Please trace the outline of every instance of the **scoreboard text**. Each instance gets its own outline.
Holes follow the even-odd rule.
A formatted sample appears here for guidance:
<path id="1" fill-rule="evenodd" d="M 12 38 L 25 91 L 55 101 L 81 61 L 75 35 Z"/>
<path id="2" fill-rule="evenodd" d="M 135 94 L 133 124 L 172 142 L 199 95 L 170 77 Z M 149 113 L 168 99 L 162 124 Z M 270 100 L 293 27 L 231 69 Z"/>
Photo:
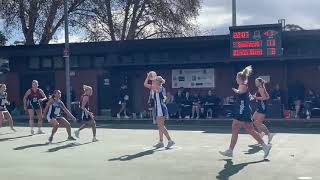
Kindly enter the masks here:
<path id="1" fill-rule="evenodd" d="M 262 25 L 244 26 L 240 26 L 230 27 L 230 43 L 231 57 L 235 58 L 246 57 L 273 57 L 282 55 L 282 28 L 281 24 L 272 24 L 270 25 Z"/>

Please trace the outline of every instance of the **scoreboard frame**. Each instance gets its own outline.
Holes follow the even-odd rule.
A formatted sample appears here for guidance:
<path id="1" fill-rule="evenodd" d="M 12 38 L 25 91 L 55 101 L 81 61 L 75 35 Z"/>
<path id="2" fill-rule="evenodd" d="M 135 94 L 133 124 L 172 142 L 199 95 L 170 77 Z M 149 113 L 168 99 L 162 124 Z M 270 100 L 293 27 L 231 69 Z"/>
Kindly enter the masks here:
<path id="1" fill-rule="evenodd" d="M 229 27 L 230 32 L 229 37 L 230 35 L 230 59 L 239 59 L 248 58 L 252 59 L 263 58 L 281 57 L 283 53 L 282 46 L 282 30 L 283 32 L 282 24 L 265 24 L 261 25 L 255 25 L 239 26 L 235 26 Z"/>

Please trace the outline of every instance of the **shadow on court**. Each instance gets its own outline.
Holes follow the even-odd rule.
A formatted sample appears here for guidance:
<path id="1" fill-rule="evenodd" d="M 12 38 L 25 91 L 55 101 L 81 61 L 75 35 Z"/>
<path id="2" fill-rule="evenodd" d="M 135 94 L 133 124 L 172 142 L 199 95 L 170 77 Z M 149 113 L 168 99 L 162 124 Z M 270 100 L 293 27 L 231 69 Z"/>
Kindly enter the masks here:
<path id="1" fill-rule="evenodd" d="M 171 150 L 166 148 L 164 149 L 155 148 L 153 149 L 147 150 L 130 155 L 124 155 L 117 158 L 113 158 L 108 160 L 109 161 L 128 161 L 132 160 L 146 156 L 154 154 L 156 152 L 164 151 L 167 150 Z"/>
<path id="2" fill-rule="evenodd" d="M 254 161 L 245 163 L 235 164 L 235 166 L 232 160 L 233 159 L 224 159 L 222 160 L 227 162 L 226 163 L 224 166 L 224 169 L 223 169 L 220 171 L 218 176 L 216 176 L 216 179 L 221 180 L 229 180 L 230 177 L 238 173 L 242 170 L 247 166 L 251 164 L 255 164 L 265 162 L 269 162 L 269 160 L 265 159 L 266 160 Z"/>
<path id="3" fill-rule="evenodd" d="M 231 134 L 231 129 L 232 121 L 228 122 L 226 122 L 226 125 L 220 125 L 218 121 L 217 124 L 178 124 L 180 125 L 174 124 L 167 124 L 167 126 L 169 130 L 181 131 L 202 131 L 202 133 L 224 134 Z M 293 127 L 285 125 L 278 127 L 280 126 L 275 126 L 275 127 L 271 124 L 265 123 L 265 124 L 272 132 L 273 133 L 279 133 L 300 134 L 320 134 L 319 128 L 316 126 L 307 127 L 305 126 L 299 126 Z M 109 129 L 124 129 L 145 130 L 155 130 L 157 129 L 156 125 L 150 124 L 109 124 L 106 126 L 101 126 L 98 128 Z M 243 128 L 240 130 L 240 134 L 247 134 L 247 133 Z"/>
<path id="4" fill-rule="evenodd" d="M 93 143 L 94 142 L 80 143 L 73 143 L 75 142 L 64 145 L 48 149 L 47 152 L 57 152 L 57 151 L 66 149 L 79 146 L 85 145 Z"/>
<path id="5" fill-rule="evenodd" d="M 23 136 L 19 136 L 15 137 L 5 138 L 0 139 L 0 142 L 8 141 L 13 140 L 24 138 L 33 136 L 31 135 L 27 135 Z"/>
<path id="6" fill-rule="evenodd" d="M 5 133 L 0 133 L 0 135 L 6 135 L 16 133 L 14 132 L 9 132 Z"/>
<path id="7" fill-rule="evenodd" d="M 247 150 L 249 151 L 245 151 L 245 154 L 249 154 L 248 155 L 257 153 L 262 150 L 262 149 L 261 145 L 257 144 L 253 145 L 250 145 L 247 147 L 251 148 Z"/>
<path id="8" fill-rule="evenodd" d="M 46 146 L 50 144 L 47 142 L 46 143 L 38 144 L 32 144 L 24 146 L 22 146 L 14 148 L 14 150 L 22 150 L 32 148 Z M 58 144 L 68 141 L 66 140 L 62 141 L 53 143 L 51 144 Z"/>

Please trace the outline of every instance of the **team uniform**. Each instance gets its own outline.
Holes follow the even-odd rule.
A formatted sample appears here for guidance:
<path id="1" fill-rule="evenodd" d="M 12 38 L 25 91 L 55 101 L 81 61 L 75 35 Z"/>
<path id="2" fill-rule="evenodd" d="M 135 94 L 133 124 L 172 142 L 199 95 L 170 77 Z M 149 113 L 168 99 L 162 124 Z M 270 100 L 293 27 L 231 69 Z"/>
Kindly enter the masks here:
<path id="1" fill-rule="evenodd" d="M 257 103 L 257 108 L 256 112 L 266 115 L 267 111 L 267 107 L 266 104 L 267 106 L 267 101 L 265 100 L 258 100 L 256 101 Z M 256 97 L 262 97 L 260 93 L 258 91 L 256 94 Z"/>
<path id="2" fill-rule="evenodd" d="M 82 111 L 81 114 L 81 120 L 84 121 L 89 121 L 93 120 L 91 116 L 82 109 L 80 110 Z M 85 107 L 84 105 L 85 109 L 89 111 L 89 96 L 87 95 L 82 95 L 80 99 L 80 108 L 83 108 L 82 107 L 83 98 L 86 96 L 88 96 L 88 101 L 85 105 Z"/>
<path id="3" fill-rule="evenodd" d="M 241 94 L 237 94 L 236 99 L 235 106 L 234 104 L 234 109 L 233 118 L 239 121 L 246 122 L 252 122 L 251 112 L 250 101 L 250 95 L 248 89 L 246 92 Z"/>
<path id="4" fill-rule="evenodd" d="M 62 118 L 60 117 L 62 117 L 61 112 L 61 100 L 54 100 L 52 104 L 50 105 L 47 115 L 47 119 L 49 123 L 52 119 Z"/>
<path id="5" fill-rule="evenodd" d="M 1 94 L 0 92 L 0 112 L 7 112 L 8 111 L 6 106 L 7 106 L 8 103 L 7 98 L 7 93 L 6 92 L 2 92 Z"/>
<path id="6" fill-rule="evenodd" d="M 164 101 L 165 97 L 165 91 L 164 87 L 161 86 L 160 90 L 159 92 L 155 92 L 153 93 L 154 99 L 155 116 L 158 117 L 168 117 L 168 110 L 166 105 Z"/>
<path id="7" fill-rule="evenodd" d="M 30 89 L 30 93 L 27 99 L 28 100 L 27 103 L 27 109 L 39 110 L 41 109 L 41 105 L 39 101 L 42 97 L 42 93 L 41 95 L 40 90 L 39 87 L 35 93 L 32 89 Z"/>

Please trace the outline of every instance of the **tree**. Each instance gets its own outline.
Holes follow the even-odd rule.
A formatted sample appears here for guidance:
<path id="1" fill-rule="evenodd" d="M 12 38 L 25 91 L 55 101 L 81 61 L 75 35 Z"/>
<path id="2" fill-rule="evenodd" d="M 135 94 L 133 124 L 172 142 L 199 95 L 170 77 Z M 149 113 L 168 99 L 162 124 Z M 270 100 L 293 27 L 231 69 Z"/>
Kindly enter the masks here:
<path id="1" fill-rule="evenodd" d="M 81 26 L 85 29 L 88 35 L 88 39 L 93 41 L 110 40 L 125 40 L 142 39 L 160 37 L 168 37 L 187 36 L 197 31 L 197 28 L 192 21 L 198 16 L 201 0 L 93 0 L 91 1 L 87 1 L 85 6 L 79 12 L 77 10 L 78 16 L 73 23 L 79 24 Z"/>
<path id="2" fill-rule="evenodd" d="M 18 29 L 20 31 L 22 31 L 27 45 L 38 43 L 43 44 L 48 44 L 58 30 L 63 24 L 64 20 L 63 4 L 64 0 L 3 0 L 0 9 L 0 14 L 5 21 L 4 22 L 5 28 L 7 32 L 11 32 Z M 68 12 L 70 15 L 71 20 L 72 18 L 72 14 L 87 0 L 68 0 Z"/>
<path id="3" fill-rule="evenodd" d="M 0 31 L 0 46 L 5 46 L 7 40 L 3 33 Z"/>
<path id="4" fill-rule="evenodd" d="M 305 29 L 301 27 L 301 26 L 293 24 L 287 24 L 285 27 L 285 31 L 301 31 Z"/>

